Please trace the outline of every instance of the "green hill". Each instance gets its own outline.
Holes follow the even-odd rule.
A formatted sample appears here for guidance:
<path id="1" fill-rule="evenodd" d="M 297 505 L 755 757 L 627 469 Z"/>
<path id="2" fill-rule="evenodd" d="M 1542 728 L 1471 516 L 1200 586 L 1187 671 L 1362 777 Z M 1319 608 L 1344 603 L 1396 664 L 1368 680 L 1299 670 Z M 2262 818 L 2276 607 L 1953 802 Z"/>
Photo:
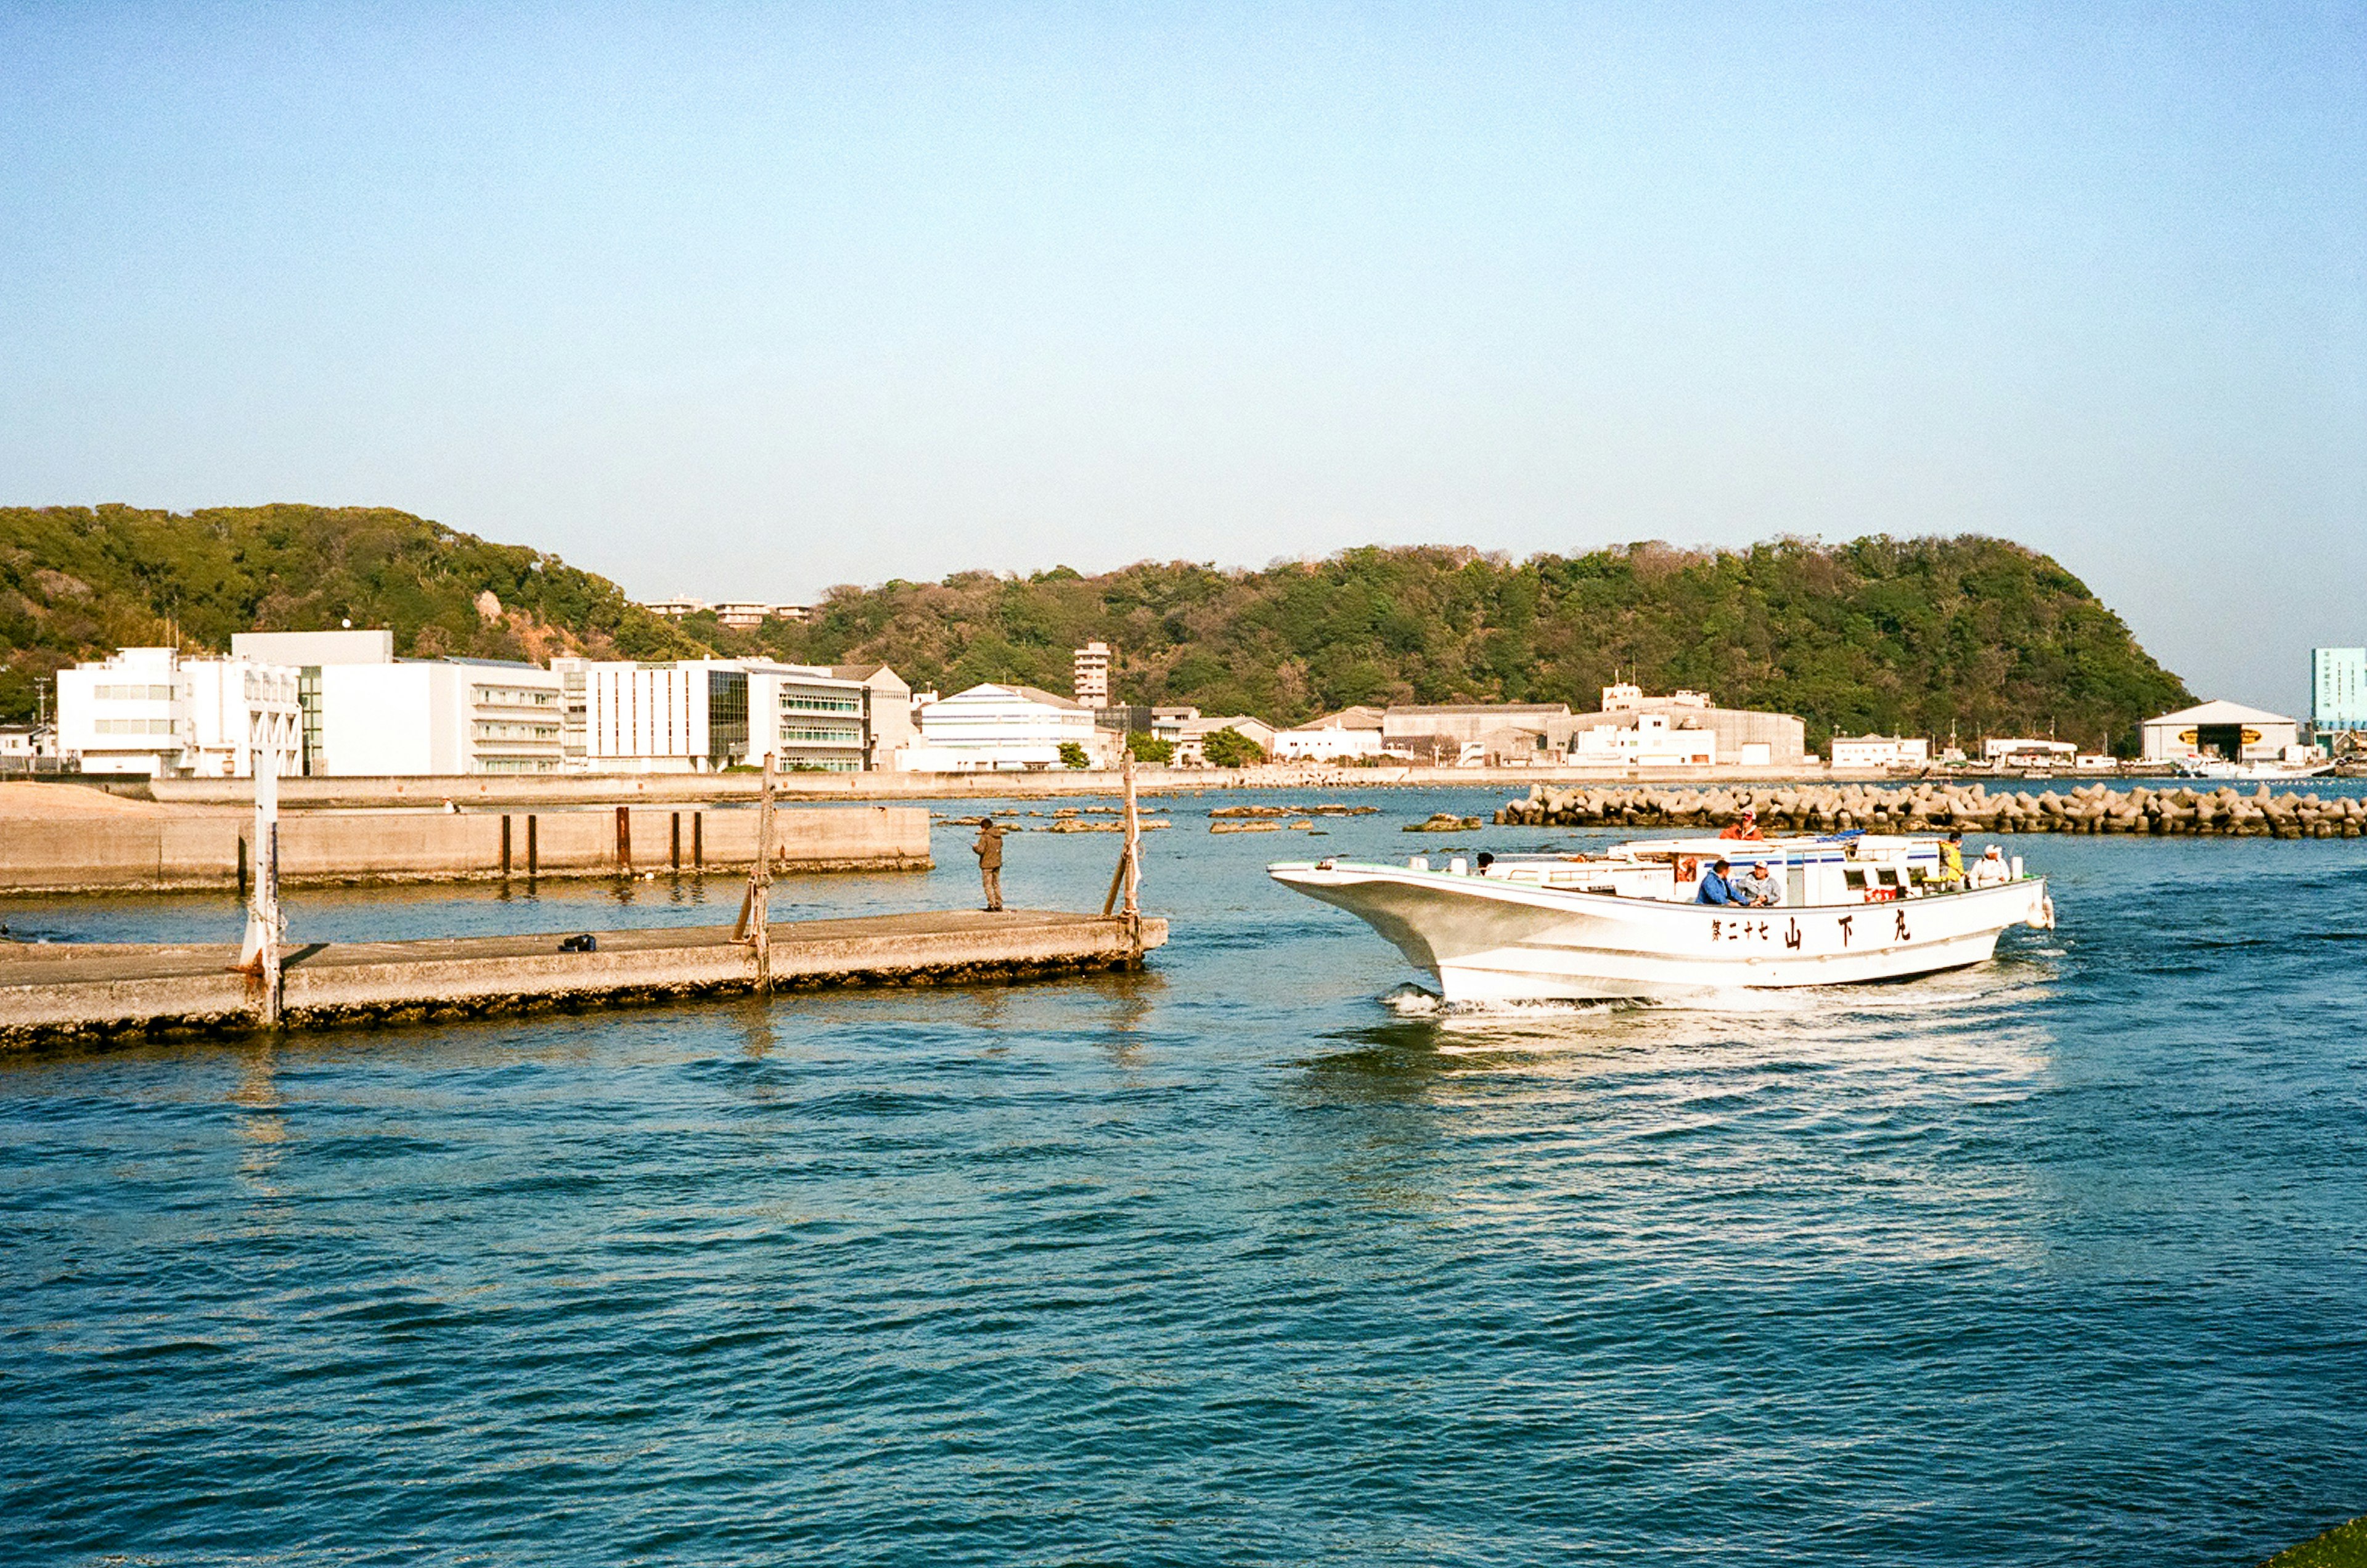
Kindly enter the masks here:
<path id="1" fill-rule="evenodd" d="M 120 647 L 178 639 L 183 646 L 226 651 L 232 632 L 259 629 L 313 629 L 340 624 L 392 627 L 398 653 L 541 660 L 567 651 L 660 658 L 702 650 L 667 621 L 630 604 L 617 585 L 532 548 L 494 544 L 395 510 L 277 505 L 174 513 L 130 507 L 0 509 L 0 715 L 21 718 L 34 713 L 36 680 L 63 665 Z"/>
<path id="2" fill-rule="evenodd" d="M 833 590 L 813 623 L 739 635 L 708 624 L 693 629 L 715 645 L 816 661 L 887 660 L 920 688 L 1014 679 L 1066 691 L 1072 647 L 1097 637 L 1119 649 L 1115 685 L 1120 700 L 1260 714 L 1287 724 L 1352 703 L 1561 700 L 1584 712 L 1623 673 L 1651 690 L 1701 688 L 1725 704 L 1801 714 L 1818 748 L 1833 733 L 2038 734 L 2133 750 L 2140 719 L 2193 700 L 2078 579 L 2048 558 L 2005 541 L 1976 536 L 1901 540 L 1878 536 L 1834 546 L 1787 538 L 1738 551 L 1690 552 L 1654 543 L 1518 562 L 1461 547 L 1365 548 L 1251 572 L 1147 562 L 1093 578 L 1062 568 L 1021 578 L 962 572 L 937 583 Z"/>
<path id="3" fill-rule="evenodd" d="M 177 514 L 122 507 L 0 510 L 0 712 L 29 714 L 35 678 L 77 658 L 178 634 L 184 644 L 223 649 L 234 630 L 389 625 L 400 653 L 542 659 L 562 651 L 653 659 L 709 651 L 825 662 L 886 660 L 923 689 L 1011 679 L 1066 691 L 1072 648 L 1093 637 L 1114 644 L 1120 700 L 1255 713 L 1286 724 L 1356 702 L 1562 701 L 1584 710 L 1621 674 L 1654 690 L 1702 688 L 1725 704 L 1800 713 L 1817 747 L 1834 732 L 2039 733 L 2130 749 L 2139 718 L 2192 700 L 2081 582 L 2048 558 L 1996 538 L 1866 539 L 1834 546 L 1787 538 L 1737 551 L 1689 552 L 1653 543 L 1518 562 L 1461 547 L 1367 548 L 1251 571 L 1150 561 L 1090 578 L 1064 567 L 1024 576 L 963 571 L 938 582 L 832 589 L 813 621 L 739 632 L 698 615 L 677 626 L 629 604 L 617 585 L 531 548 L 491 543 L 396 511 L 285 505 Z"/>

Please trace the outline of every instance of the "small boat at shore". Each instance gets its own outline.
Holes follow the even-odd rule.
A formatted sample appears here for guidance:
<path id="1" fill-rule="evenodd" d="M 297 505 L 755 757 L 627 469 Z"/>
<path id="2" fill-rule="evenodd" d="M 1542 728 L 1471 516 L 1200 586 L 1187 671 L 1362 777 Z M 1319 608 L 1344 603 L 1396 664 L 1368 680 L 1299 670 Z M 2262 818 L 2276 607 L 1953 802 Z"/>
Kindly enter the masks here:
<path id="1" fill-rule="evenodd" d="M 1597 855 L 1505 855 L 1481 866 L 1456 856 L 1436 870 L 1421 855 L 1401 865 L 1333 859 L 1273 863 L 1268 874 L 1284 886 L 1358 916 L 1435 978 L 1447 1003 L 1689 998 L 1729 989 L 1844 985 L 1900 979 L 1988 962 L 2002 931 L 2015 923 L 2051 929 L 2055 918 L 2044 878 L 2025 874 L 2019 856 L 2009 863 L 2006 879 L 1981 886 L 1940 883 L 1941 840 L 1935 837 L 1853 834 L 1750 840 L 1692 838 L 1630 841 Z M 1723 856 L 1739 866 L 1766 862 L 1780 902 L 1754 907 L 1695 903 L 1699 876 Z"/>

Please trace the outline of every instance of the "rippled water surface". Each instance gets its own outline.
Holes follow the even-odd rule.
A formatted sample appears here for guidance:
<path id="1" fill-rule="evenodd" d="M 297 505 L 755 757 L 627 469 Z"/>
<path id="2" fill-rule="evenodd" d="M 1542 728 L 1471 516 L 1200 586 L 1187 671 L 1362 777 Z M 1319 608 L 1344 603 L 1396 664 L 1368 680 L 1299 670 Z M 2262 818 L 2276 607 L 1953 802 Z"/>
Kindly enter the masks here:
<path id="1" fill-rule="evenodd" d="M 2009 933 L 1994 965 L 1920 983 L 1716 1005 L 1407 1017 L 1380 999 L 1413 974 L 1356 921 L 1267 884 L 1266 859 L 1587 841 L 1527 829 L 1418 840 L 1398 824 L 1496 797 L 1410 791 L 1327 833 L 1209 837 L 1202 803 L 1149 841 L 1150 902 L 1175 929 L 1147 974 L 1027 987 L 817 997 L 0 1062 L 0 1560 L 29 1562 L 2247 1562 L 2367 1508 L 2367 843 L 2026 839 L 2016 847 L 2055 877 L 2061 930 Z M 730 919 L 739 889 L 724 880 L 296 897 L 300 940 Z M 0 911 L 17 932 L 89 941 L 236 935 L 237 909 L 214 899 L 14 901 Z M 934 874 L 799 881 L 794 904 L 820 913 L 969 903 L 966 830 L 941 826 Z M 1021 836 L 1008 849 L 1013 902 L 1076 908 L 1099 900 L 1115 840 Z"/>

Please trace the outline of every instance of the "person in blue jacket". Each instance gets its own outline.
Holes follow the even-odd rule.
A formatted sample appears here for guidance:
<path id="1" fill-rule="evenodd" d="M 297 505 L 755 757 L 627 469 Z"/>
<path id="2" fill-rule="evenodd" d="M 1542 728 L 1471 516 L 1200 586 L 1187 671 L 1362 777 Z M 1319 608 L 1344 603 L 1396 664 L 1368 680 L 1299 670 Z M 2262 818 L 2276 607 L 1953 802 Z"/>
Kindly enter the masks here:
<path id="1" fill-rule="evenodd" d="M 1746 903 L 1748 899 L 1735 888 L 1729 877 L 1730 863 L 1721 857 L 1701 878 L 1695 902 L 1704 905 L 1737 905 Z"/>

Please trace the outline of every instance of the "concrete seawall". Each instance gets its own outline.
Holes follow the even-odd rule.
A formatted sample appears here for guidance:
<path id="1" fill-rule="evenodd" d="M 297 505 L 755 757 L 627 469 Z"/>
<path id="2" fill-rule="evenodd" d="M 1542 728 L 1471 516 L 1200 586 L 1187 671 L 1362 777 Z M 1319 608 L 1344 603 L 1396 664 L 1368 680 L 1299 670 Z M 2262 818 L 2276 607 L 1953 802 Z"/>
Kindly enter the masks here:
<path id="1" fill-rule="evenodd" d="M 557 934 L 311 946 L 287 950 L 282 1019 L 291 1029 L 402 1022 L 750 994 L 755 988 L 753 952 L 720 926 L 601 932 L 595 953 L 560 953 Z M 1134 967 L 1140 958 L 1127 920 L 1034 910 L 931 912 L 771 925 L 771 967 L 777 989 L 987 983 Z M 234 947 L 90 944 L 0 945 L 0 1046 L 57 1045 L 188 1034 L 252 1033 L 259 983 L 231 969 Z M 1141 951 L 1165 943 L 1166 921 L 1141 921 Z"/>
<path id="2" fill-rule="evenodd" d="M 279 824 L 282 881 L 291 885 L 606 874 L 679 867 L 745 868 L 755 858 L 756 811 L 627 807 L 611 809 L 516 812 L 287 813 Z M 228 810 L 152 810 L 141 815 L 96 818 L 0 817 L 0 892 L 235 888 L 252 862 L 252 814 Z M 932 865 L 927 811 L 918 807 L 855 806 L 777 812 L 775 863 L 785 872 L 926 870 Z"/>

